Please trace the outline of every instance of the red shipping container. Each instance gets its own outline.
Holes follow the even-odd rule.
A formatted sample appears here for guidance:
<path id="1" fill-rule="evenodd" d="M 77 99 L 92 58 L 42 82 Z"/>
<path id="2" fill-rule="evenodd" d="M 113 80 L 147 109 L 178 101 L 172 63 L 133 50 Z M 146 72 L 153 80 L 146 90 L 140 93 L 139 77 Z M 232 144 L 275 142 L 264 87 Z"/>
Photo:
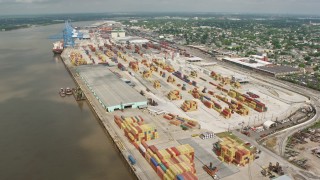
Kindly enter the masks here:
<path id="1" fill-rule="evenodd" d="M 139 147 L 137 143 L 136 142 L 132 142 L 132 143 L 136 149 L 139 149 Z"/>
<path id="2" fill-rule="evenodd" d="M 161 159 L 161 163 L 164 164 L 169 162 L 168 159 Z"/>
<path id="3" fill-rule="evenodd" d="M 178 157 L 174 157 L 180 162 L 185 162 L 184 159 L 181 158 L 181 156 L 176 156 Z"/>
<path id="4" fill-rule="evenodd" d="M 179 156 L 180 154 L 180 152 L 174 147 L 171 148 L 171 149 L 175 154 L 175 156 Z"/>
<path id="5" fill-rule="evenodd" d="M 189 154 L 191 158 L 191 161 L 195 160 L 194 159 L 194 152 L 193 152 Z"/>
<path id="6" fill-rule="evenodd" d="M 185 180 L 190 180 L 190 178 L 187 173 L 188 172 L 183 172 L 185 173 L 180 174 L 184 179 Z"/>
<path id="7" fill-rule="evenodd" d="M 157 166 L 157 175 L 162 179 L 163 179 L 164 173 L 161 167 L 159 166 Z"/>
<path id="8" fill-rule="evenodd" d="M 165 159 L 163 157 L 159 152 L 158 150 L 156 153 L 158 157 L 160 160 Z"/>
<path id="9" fill-rule="evenodd" d="M 196 176 L 190 172 L 185 173 L 187 174 L 189 180 L 198 180 L 197 176 Z"/>
<path id="10" fill-rule="evenodd" d="M 190 121 L 186 123 L 189 124 L 189 125 L 194 127 L 196 125 L 192 122 Z"/>
<path id="11" fill-rule="evenodd" d="M 153 153 L 159 152 L 158 151 L 158 149 L 153 145 L 149 147 Z"/>
<path id="12" fill-rule="evenodd" d="M 171 160 L 173 163 L 174 164 L 176 164 L 180 162 L 174 157 L 172 157 Z"/>
<path id="13" fill-rule="evenodd" d="M 172 117 L 168 115 L 164 115 L 163 117 L 168 120 L 172 120 L 173 118 Z"/>
<path id="14" fill-rule="evenodd" d="M 146 144 L 145 140 L 142 140 L 141 144 L 142 144 L 145 149 L 148 149 L 150 147 Z"/>
<path id="15" fill-rule="evenodd" d="M 130 117 L 133 121 L 134 123 L 137 122 L 135 118 L 131 117 Z"/>
<path id="16" fill-rule="evenodd" d="M 155 166 L 150 160 L 150 164 L 154 171 L 157 172 L 157 166 Z"/>
<path id="17" fill-rule="evenodd" d="M 176 165 L 183 171 L 181 172 L 186 172 L 187 170 L 179 164 Z"/>
<path id="18" fill-rule="evenodd" d="M 130 132 L 126 129 L 124 129 L 124 133 L 127 134 Z"/>
<path id="19" fill-rule="evenodd" d="M 168 169 L 169 169 L 169 163 L 167 162 L 163 162 L 164 166 Z"/>
<path id="20" fill-rule="evenodd" d="M 165 150 L 171 155 L 172 158 L 174 155 L 174 154 L 169 148 Z"/>
<path id="21" fill-rule="evenodd" d="M 121 128 L 121 122 L 119 120 L 115 120 L 116 123 L 121 130 L 122 126 Z"/>
<path id="22" fill-rule="evenodd" d="M 135 128 L 139 131 L 137 132 L 142 133 L 142 129 L 138 126 L 135 126 Z"/>
<path id="23" fill-rule="evenodd" d="M 141 121 L 145 121 L 144 120 L 139 114 L 138 118 L 139 117 Z"/>
<path id="24" fill-rule="evenodd" d="M 131 129 L 129 132 L 134 136 L 136 135 L 134 130 Z"/>
<path id="25" fill-rule="evenodd" d="M 122 119 L 118 116 L 116 115 L 115 115 L 114 114 L 114 118 L 120 120 Z"/>
<path id="26" fill-rule="evenodd" d="M 170 113 L 168 115 L 173 117 L 174 119 L 175 117 L 175 115 Z"/>

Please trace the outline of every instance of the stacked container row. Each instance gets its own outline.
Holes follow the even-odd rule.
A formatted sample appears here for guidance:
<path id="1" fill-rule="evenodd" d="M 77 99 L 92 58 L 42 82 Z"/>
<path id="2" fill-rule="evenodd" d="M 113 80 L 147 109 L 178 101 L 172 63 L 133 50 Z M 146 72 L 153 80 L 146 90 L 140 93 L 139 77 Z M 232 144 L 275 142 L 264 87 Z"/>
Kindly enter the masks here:
<path id="1" fill-rule="evenodd" d="M 169 180 L 184 179 L 196 180 L 198 179 L 196 175 L 194 160 L 194 149 L 188 144 L 178 146 L 159 150 L 154 145 L 148 146 L 143 140 L 142 144 L 145 149 L 147 149 L 145 155 L 146 160 L 150 163 L 151 166 L 157 174 L 162 180 Z"/>
<path id="2" fill-rule="evenodd" d="M 119 128 L 124 130 L 125 136 L 129 139 L 131 143 L 139 143 L 143 140 L 147 141 L 150 140 L 155 139 L 159 137 L 157 130 L 155 127 L 149 124 L 144 124 L 144 121 L 141 116 L 128 117 L 118 116 L 114 116 L 114 120 L 115 122 L 119 127 Z"/>

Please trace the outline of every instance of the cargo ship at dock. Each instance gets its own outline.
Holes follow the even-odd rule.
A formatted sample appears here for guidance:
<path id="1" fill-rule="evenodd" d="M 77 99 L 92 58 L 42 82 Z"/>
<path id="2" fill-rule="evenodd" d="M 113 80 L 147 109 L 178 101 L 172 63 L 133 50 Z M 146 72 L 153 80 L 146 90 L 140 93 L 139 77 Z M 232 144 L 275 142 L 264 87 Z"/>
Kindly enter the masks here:
<path id="1" fill-rule="evenodd" d="M 61 54 L 63 51 L 64 47 L 63 46 L 63 42 L 59 41 L 58 41 L 54 43 L 53 44 L 52 52 L 55 54 Z"/>

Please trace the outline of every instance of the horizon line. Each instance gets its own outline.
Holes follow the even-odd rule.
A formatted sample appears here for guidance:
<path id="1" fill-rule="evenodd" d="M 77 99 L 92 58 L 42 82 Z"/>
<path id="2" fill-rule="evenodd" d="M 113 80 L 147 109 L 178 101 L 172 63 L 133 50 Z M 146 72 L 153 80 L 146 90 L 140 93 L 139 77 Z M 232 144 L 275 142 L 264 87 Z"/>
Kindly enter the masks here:
<path id="1" fill-rule="evenodd" d="M 102 14 L 117 15 L 127 15 L 125 14 L 131 15 L 150 14 L 170 14 L 170 15 L 174 14 L 178 14 L 203 15 L 209 14 L 222 15 L 268 15 L 297 16 L 315 16 L 320 17 L 320 14 L 316 14 L 298 13 L 276 13 L 268 12 L 270 13 L 264 12 L 215 12 L 195 12 L 197 11 L 191 12 L 186 11 L 176 12 L 170 12 L 172 11 L 164 12 L 138 11 L 129 11 L 127 12 L 81 12 L 77 12 L 69 13 L 71 12 L 61 13 L 39 13 L 35 14 L 31 13 L 13 14 L 0 14 L 0 16 L 26 16 L 35 15 L 74 15 L 91 14 L 104 15 Z"/>

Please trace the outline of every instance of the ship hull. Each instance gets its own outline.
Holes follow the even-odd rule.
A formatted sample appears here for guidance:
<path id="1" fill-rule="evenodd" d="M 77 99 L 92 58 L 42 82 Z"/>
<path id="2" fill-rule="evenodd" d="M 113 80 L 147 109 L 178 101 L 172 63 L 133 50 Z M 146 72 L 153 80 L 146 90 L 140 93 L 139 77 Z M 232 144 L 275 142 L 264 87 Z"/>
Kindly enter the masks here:
<path id="1" fill-rule="evenodd" d="M 63 49 L 54 49 L 51 51 L 55 54 L 61 54 L 63 51 Z"/>

